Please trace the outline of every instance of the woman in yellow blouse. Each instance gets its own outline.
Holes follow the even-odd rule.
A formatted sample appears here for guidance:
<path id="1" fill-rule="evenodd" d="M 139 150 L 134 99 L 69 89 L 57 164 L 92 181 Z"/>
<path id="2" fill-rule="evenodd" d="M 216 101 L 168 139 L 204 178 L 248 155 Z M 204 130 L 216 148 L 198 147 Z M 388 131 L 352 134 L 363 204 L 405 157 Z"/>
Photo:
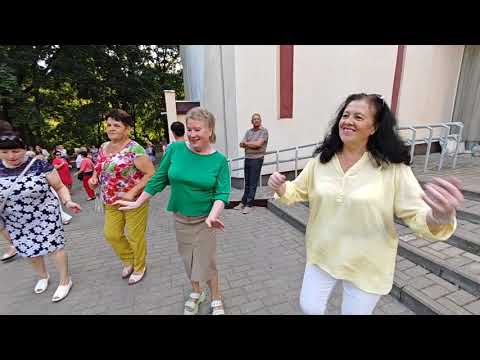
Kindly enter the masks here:
<path id="1" fill-rule="evenodd" d="M 417 234 L 429 240 L 447 240 L 456 229 L 456 209 L 461 205 L 463 198 L 458 180 L 436 178 L 422 190 L 409 165 L 410 161 L 409 151 L 395 131 L 396 119 L 380 95 L 354 94 L 349 96 L 340 108 L 330 131 L 316 152 L 317 156 L 310 160 L 299 176 L 292 183 L 277 171 L 269 178 L 269 185 L 276 192 L 275 197 L 285 204 L 308 201 L 310 205 L 310 213 L 306 231 L 306 246 L 307 262 L 300 297 L 300 306 L 306 314 L 323 314 L 332 289 L 338 280 L 343 280 L 343 293 L 342 314 L 371 314 L 381 296 L 389 293 L 392 288 L 398 239 L 394 223 L 394 215 L 402 220 Z"/>

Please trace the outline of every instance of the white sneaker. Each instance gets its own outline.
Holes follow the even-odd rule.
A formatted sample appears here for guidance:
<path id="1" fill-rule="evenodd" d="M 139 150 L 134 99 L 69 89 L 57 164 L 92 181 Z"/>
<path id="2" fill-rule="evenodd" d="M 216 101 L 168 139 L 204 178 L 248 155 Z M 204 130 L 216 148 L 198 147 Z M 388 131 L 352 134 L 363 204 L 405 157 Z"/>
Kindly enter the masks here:
<path id="1" fill-rule="evenodd" d="M 242 210 L 245 206 L 244 204 L 240 202 L 240 203 L 232 209 L 236 210 Z"/>
<path id="2" fill-rule="evenodd" d="M 247 214 L 252 211 L 253 208 L 248 206 L 245 206 L 242 211 L 243 214 Z"/>
<path id="3" fill-rule="evenodd" d="M 70 290 L 73 285 L 71 278 L 70 277 L 69 282 L 67 285 L 59 285 L 52 298 L 53 303 L 54 302 L 57 302 L 63 299 L 68 295 Z"/>
<path id="4" fill-rule="evenodd" d="M 47 278 L 39 279 L 34 288 L 34 292 L 37 294 L 38 294 L 42 293 L 47 290 L 49 281 L 49 275 L 47 275 Z"/>

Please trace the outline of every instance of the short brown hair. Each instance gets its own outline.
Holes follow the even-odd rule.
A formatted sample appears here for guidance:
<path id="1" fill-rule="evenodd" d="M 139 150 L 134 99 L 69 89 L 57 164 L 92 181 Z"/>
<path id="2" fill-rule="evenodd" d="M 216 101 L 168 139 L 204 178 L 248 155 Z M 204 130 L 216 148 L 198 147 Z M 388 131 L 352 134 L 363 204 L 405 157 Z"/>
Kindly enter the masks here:
<path id="1" fill-rule="evenodd" d="M 216 121 L 214 115 L 204 108 L 200 107 L 194 107 L 187 112 L 185 121 L 187 125 L 189 120 L 197 120 L 205 122 L 209 128 L 212 132 L 210 136 L 210 143 L 216 143 L 215 124 Z"/>
<path id="2" fill-rule="evenodd" d="M 254 117 L 257 116 L 261 119 L 259 120 L 262 120 L 261 115 L 258 113 L 253 113 L 251 117 L 251 121 L 253 121 Z"/>
<path id="3" fill-rule="evenodd" d="M 133 126 L 133 120 L 131 116 L 125 111 L 120 109 L 112 109 L 105 115 L 105 119 L 106 121 L 109 117 L 117 121 L 121 122 L 125 125 L 131 127 Z"/>

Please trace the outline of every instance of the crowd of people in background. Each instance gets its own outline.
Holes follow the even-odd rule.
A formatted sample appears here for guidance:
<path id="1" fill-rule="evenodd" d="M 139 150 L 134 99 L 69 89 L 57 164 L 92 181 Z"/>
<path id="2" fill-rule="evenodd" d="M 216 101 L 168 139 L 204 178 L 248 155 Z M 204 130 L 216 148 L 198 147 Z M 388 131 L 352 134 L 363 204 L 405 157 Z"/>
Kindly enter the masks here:
<path id="1" fill-rule="evenodd" d="M 96 145 L 76 147 L 69 153 L 63 144 L 56 145 L 51 152 L 38 144 L 25 146 L 25 155 L 27 158 L 39 160 L 56 170 L 60 181 L 68 190 L 72 194 L 74 180 L 79 179 L 87 196 L 85 200 L 89 201 L 94 200 L 97 196 L 93 187 L 89 186 L 89 181 L 94 173 L 94 168 L 98 158 L 100 149 Z M 50 191 L 58 201 L 58 206 L 61 217 L 62 225 L 69 225 L 73 217 L 63 210 L 61 198 L 53 186 L 50 186 Z M 7 250 L 0 258 L 1 261 L 6 262 L 16 257 L 18 253 L 14 246 L 9 244 Z M 145 149 L 150 161 L 155 164 L 157 155 L 154 144 L 150 141 L 146 140 L 147 145 Z M 5 229 L 1 229 L 0 234 L 10 243 L 10 238 Z M 13 131 L 11 127 L 6 128 L 1 128 L 0 132 Z"/>

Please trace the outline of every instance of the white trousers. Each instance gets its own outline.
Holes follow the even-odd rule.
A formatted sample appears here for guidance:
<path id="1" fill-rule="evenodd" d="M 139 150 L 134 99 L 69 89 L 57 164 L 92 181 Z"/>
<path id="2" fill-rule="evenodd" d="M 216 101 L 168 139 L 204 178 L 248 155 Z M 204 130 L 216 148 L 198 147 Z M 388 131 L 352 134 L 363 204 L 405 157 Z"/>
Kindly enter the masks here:
<path id="1" fill-rule="evenodd" d="M 303 282 L 300 297 L 300 306 L 304 313 L 308 315 L 323 315 L 326 310 L 328 300 L 335 285 L 338 280 L 332 277 L 332 276 L 315 265 L 307 264 L 305 270 Z M 366 292 L 357 288 L 350 281 L 342 280 L 343 284 L 343 298 L 341 310 L 341 315 L 370 315 L 373 311 L 381 295 Z"/>

